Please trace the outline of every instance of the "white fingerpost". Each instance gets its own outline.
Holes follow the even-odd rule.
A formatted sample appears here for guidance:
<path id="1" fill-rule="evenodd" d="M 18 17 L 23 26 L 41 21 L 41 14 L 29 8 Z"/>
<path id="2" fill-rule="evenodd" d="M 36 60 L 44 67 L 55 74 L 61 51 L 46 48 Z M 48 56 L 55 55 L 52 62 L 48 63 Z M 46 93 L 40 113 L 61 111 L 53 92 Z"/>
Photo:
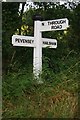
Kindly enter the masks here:
<path id="1" fill-rule="evenodd" d="M 34 76 L 36 79 L 40 79 L 39 75 L 41 74 L 42 68 L 42 45 L 41 34 L 40 29 L 41 31 L 41 21 L 38 20 L 34 22 L 34 43 L 35 45 L 33 55 L 34 53 L 33 58 L 33 72 Z"/>
<path id="2" fill-rule="evenodd" d="M 34 48 L 33 55 L 33 70 L 34 78 L 37 79 L 38 79 L 38 83 L 43 83 L 43 81 L 41 81 L 41 79 L 40 75 L 42 71 L 42 47 L 44 48 L 48 47 L 49 48 L 57 48 L 57 40 L 55 39 L 46 38 L 42 38 L 42 32 L 45 31 L 54 31 L 67 29 L 69 27 L 68 22 L 69 22 L 67 18 L 59 19 L 55 20 L 41 21 L 39 20 L 41 20 L 41 16 L 37 15 L 36 17 L 35 15 L 34 30 L 34 37 L 30 36 L 29 36 L 13 35 L 12 38 L 12 42 L 13 46 L 19 46 L 32 47 Z"/>

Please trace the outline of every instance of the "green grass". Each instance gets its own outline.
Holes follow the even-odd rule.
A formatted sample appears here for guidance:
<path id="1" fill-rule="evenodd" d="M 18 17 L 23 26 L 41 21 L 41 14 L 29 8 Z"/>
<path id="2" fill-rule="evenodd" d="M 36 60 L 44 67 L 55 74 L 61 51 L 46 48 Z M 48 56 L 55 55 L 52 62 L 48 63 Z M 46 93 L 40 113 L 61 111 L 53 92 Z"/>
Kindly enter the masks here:
<path id="1" fill-rule="evenodd" d="M 37 84 L 37 82 L 33 79 L 33 75 L 31 73 L 27 73 L 22 70 L 21 72 L 17 73 L 10 73 L 7 75 L 3 77 L 3 111 L 2 109 L 3 114 L 3 118 L 69 118 L 80 117 L 77 115 L 78 109 L 78 82 L 80 78 L 80 63 L 79 58 L 78 56 L 76 60 L 75 56 L 73 60 L 73 58 L 70 58 L 66 60 L 60 60 L 60 71 L 56 73 L 47 68 L 44 70 L 42 76 L 42 80 L 45 82 L 42 84 Z M 49 76 L 51 77 L 48 77 Z"/>

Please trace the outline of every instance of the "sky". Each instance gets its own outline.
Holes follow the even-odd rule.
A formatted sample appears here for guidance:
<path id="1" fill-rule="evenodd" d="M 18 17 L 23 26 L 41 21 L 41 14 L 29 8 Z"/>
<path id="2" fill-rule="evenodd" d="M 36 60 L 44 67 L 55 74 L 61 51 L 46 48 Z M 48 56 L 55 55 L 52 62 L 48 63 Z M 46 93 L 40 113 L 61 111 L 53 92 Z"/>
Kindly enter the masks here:
<path id="1" fill-rule="evenodd" d="M 2 0 L 2 2 L 7 2 L 5 1 L 10 2 L 20 2 L 25 1 L 23 2 L 27 1 L 31 2 L 31 1 L 35 2 L 40 1 L 38 2 L 42 1 L 40 2 L 45 2 L 45 0 Z M 62 3 L 69 1 L 70 2 L 75 1 L 73 2 L 79 1 L 80 1 L 80 0 L 46 0 L 46 2 L 59 2 L 60 1 Z"/>
<path id="2" fill-rule="evenodd" d="M 26 0 L 28 1 L 24 0 L 30 5 L 32 4 L 32 7 L 33 5 L 34 7 L 33 2 L 29 2 L 33 0 Z M 8 2 L 12 1 L 13 2 L 15 0 L 2 0 L 2 2 L 3 2 L 10 1 Z M 67 0 L 61 0 L 60 1 L 60 4 L 64 4 L 65 3 L 63 2 Z M 25 4 L 24 11 L 25 13 L 26 9 L 30 7 L 26 7 L 26 6 Z M 21 10 L 22 6 L 22 4 L 20 4 L 20 6 L 19 10 Z M 20 0 L 16 0 L 16 2 L 18 1 L 22 1 Z M 49 1 L 51 0 L 47 0 Z M 56 0 L 54 0 L 52 0 L 54 1 Z M 57 0 L 58 2 L 59 0 Z M 34 0 L 34 1 L 35 1 L 36 0 Z M 43 0 L 43 1 L 44 1 L 45 0 Z"/>
<path id="3" fill-rule="evenodd" d="M 27 2 L 30 6 L 32 3 L 32 6 L 34 6 L 33 3 L 34 2 Z M 25 12 L 28 7 L 29 9 L 29 5 L 27 8 L 25 4 L 24 11 Z M 64 5 L 64 1 L 60 1 L 61 6 L 63 3 Z M 19 7 L 20 11 L 22 7 L 22 4 L 20 4 L 20 9 Z"/>
<path id="4" fill-rule="evenodd" d="M 29 4 L 27 7 L 25 3 L 24 12 L 28 9 L 29 9 L 29 5 L 33 4 L 32 5 L 32 7 L 33 5 L 34 7 L 33 2 L 30 1 L 45 1 L 43 0 L 2 0 L 3 2 L 7 2 L 5 1 L 10 2 L 16 1 L 16 2 L 20 1 L 19 2 L 23 1 L 27 1 L 25 2 Z M 61 5 L 68 1 L 70 2 L 74 2 L 72 1 L 76 2 L 80 1 L 80 0 L 45 0 L 48 2 L 53 1 L 54 2 L 58 2 L 56 1 L 60 2 L 60 6 Z M 21 10 L 22 6 L 22 4 L 20 4 L 20 6 L 19 10 Z"/>

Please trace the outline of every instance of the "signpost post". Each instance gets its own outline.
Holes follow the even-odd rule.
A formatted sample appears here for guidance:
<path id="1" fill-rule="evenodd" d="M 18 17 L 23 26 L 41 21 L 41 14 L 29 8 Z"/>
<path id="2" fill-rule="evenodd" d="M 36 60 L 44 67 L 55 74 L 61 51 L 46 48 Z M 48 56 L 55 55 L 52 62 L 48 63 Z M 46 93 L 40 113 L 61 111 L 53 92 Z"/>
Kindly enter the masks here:
<path id="1" fill-rule="evenodd" d="M 40 30 L 41 28 L 41 22 L 39 21 L 35 21 L 34 32 L 34 39 L 35 39 L 34 43 L 36 47 L 34 47 L 33 60 L 33 73 L 35 78 L 38 79 L 40 74 L 41 74 L 42 70 L 42 47 L 41 34 Z"/>
<path id="2" fill-rule="evenodd" d="M 34 22 L 34 37 L 29 36 L 13 35 L 12 38 L 12 42 L 13 46 L 19 46 L 32 47 L 34 48 L 33 57 L 33 73 L 35 78 L 40 80 L 39 77 L 40 79 L 39 75 L 41 74 L 42 70 L 42 47 L 45 48 L 47 47 L 52 48 L 57 48 L 57 40 L 55 39 L 42 38 L 42 32 L 47 31 L 63 30 L 69 27 L 68 24 L 68 19 L 66 18 L 62 19 L 52 20 L 44 21 L 40 21 L 39 19 Z M 37 82 L 41 82 L 43 81 L 39 81 Z"/>

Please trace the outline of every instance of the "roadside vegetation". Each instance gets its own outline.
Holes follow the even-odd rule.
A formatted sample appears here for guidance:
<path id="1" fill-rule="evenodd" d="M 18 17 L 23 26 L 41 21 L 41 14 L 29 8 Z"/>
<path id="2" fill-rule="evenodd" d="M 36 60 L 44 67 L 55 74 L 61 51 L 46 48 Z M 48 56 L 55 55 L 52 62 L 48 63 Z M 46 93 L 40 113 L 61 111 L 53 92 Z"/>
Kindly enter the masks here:
<path id="1" fill-rule="evenodd" d="M 3 19 L 3 31 L 2 29 L 3 35 L 3 69 L 3 78 L 2 82 L 3 102 L 2 115 L 3 119 L 6 118 L 22 118 L 76 118 L 80 118 L 79 113 L 79 102 L 78 104 L 79 98 L 79 90 L 80 68 L 80 24 L 79 20 L 80 16 L 80 4 L 73 4 L 72 1 L 69 5 L 70 9 L 67 9 L 65 5 L 56 4 L 50 3 L 34 3 L 37 5 L 36 9 L 31 7 L 25 12 L 23 12 L 24 7 L 25 3 L 22 3 L 22 7 L 21 11 L 19 11 L 19 7 L 20 3 L 8 3 L 4 2 L 2 6 L 3 10 L 2 9 Z M 43 20 L 54 19 L 66 17 L 70 20 L 69 21 L 70 27 L 66 30 L 62 31 L 50 32 L 45 32 L 41 35 L 44 37 L 51 38 L 56 38 L 58 42 L 58 47 L 55 49 L 51 49 L 47 48 L 43 49 L 43 70 L 41 75 L 41 79 L 44 83 L 38 84 L 37 80 L 34 79 L 32 71 L 33 67 L 32 65 L 33 61 L 33 48 L 19 47 L 13 47 L 11 43 L 11 36 L 14 34 L 30 35 L 30 36 L 34 34 L 33 29 L 33 19 L 32 21 L 33 16 L 38 13 L 42 14 Z M 14 8 L 15 5 L 15 10 Z"/>

